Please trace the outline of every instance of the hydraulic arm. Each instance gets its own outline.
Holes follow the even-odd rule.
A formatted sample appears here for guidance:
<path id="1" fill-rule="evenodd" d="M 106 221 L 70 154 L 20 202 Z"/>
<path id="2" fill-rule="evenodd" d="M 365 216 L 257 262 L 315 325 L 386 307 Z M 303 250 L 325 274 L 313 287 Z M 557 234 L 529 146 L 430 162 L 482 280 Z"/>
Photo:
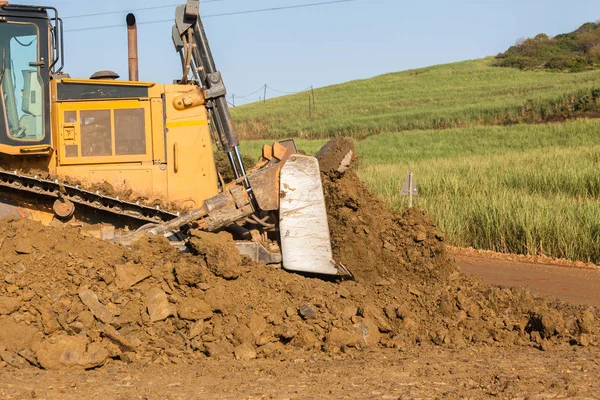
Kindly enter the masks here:
<path id="1" fill-rule="evenodd" d="M 177 6 L 175 21 L 173 28 L 173 42 L 181 57 L 183 74 L 181 83 L 186 83 L 191 74 L 197 82 L 201 84 L 205 91 L 204 95 L 209 113 L 221 147 L 227 154 L 236 179 L 246 176 L 246 174 L 239 148 L 239 141 L 234 129 L 232 119 L 226 99 L 226 88 L 221 74 L 216 67 L 199 13 L 199 0 L 188 0 L 186 5 Z M 251 197 L 251 188 L 248 179 L 243 179 L 247 191 Z"/>

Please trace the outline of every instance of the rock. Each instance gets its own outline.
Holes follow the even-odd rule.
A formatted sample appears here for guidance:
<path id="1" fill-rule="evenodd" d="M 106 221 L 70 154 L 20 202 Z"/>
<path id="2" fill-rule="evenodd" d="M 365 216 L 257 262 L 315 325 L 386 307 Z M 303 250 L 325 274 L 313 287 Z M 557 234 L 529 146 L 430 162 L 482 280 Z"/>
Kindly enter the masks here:
<path id="1" fill-rule="evenodd" d="M 588 334 L 580 334 L 578 338 L 578 344 L 583 347 L 585 347 L 589 346 L 591 342 Z"/>
<path id="2" fill-rule="evenodd" d="M 16 311 L 21 307 L 22 303 L 21 299 L 17 297 L 0 296 L 0 315 L 8 315 Z"/>
<path id="3" fill-rule="evenodd" d="M 250 329 L 245 325 L 238 325 L 232 332 L 235 343 L 240 343 L 238 344 L 247 343 L 253 343 L 255 342 L 255 338 L 252 333 Z"/>
<path id="4" fill-rule="evenodd" d="M 178 304 L 177 311 L 180 318 L 193 321 L 210 319 L 212 317 L 213 313 L 210 306 L 207 303 L 200 299 L 194 298 L 185 298 Z"/>
<path id="5" fill-rule="evenodd" d="M 14 352 L 3 350 L 4 351 L 0 351 L 0 356 L 2 359 L 4 361 L 9 365 L 18 369 L 22 369 L 25 368 L 30 365 L 26 360 Z"/>
<path id="6" fill-rule="evenodd" d="M 205 259 L 208 269 L 214 274 L 225 279 L 230 280 L 236 279 L 240 276 L 242 260 L 239 252 L 236 248 L 232 236 L 227 232 L 223 231 L 216 234 L 192 229 L 191 234 L 192 236 L 189 241 L 191 247 Z"/>
<path id="7" fill-rule="evenodd" d="M 102 365 L 106 360 L 109 352 L 98 343 L 90 344 L 88 349 L 88 339 L 84 336 L 68 336 L 64 334 L 60 334 L 46 339 L 35 351 L 38 361 L 42 368 L 49 370 L 55 370 L 67 368 L 76 368 L 91 369 Z"/>
<path id="8" fill-rule="evenodd" d="M 50 334 L 62 328 L 58 320 L 57 314 L 44 303 L 40 302 L 35 302 L 33 305 L 36 310 L 40 313 L 45 334 Z"/>
<path id="9" fill-rule="evenodd" d="M 594 333 L 594 327 L 595 317 L 593 313 L 589 311 L 583 311 L 577 318 L 577 323 L 578 329 L 580 334 L 589 334 Z"/>
<path id="10" fill-rule="evenodd" d="M 206 355 L 210 357 L 218 360 L 231 359 L 232 354 L 233 350 L 232 346 L 227 342 L 222 343 L 210 342 L 204 344 Z"/>
<path id="11" fill-rule="evenodd" d="M 93 291 L 87 288 L 84 288 L 79 291 L 79 297 L 83 303 L 87 306 L 97 319 L 106 324 L 110 324 L 114 322 L 114 316 L 104 305 L 99 302 L 98 297 Z"/>
<path id="12" fill-rule="evenodd" d="M 40 367 L 34 352 L 29 349 L 22 348 L 16 353 L 20 356 L 26 360 L 32 365 L 38 367 Z"/>
<path id="13" fill-rule="evenodd" d="M 320 171 L 326 174 L 331 172 L 338 173 L 344 173 L 355 157 L 355 149 L 354 142 L 350 139 L 340 136 L 331 139 L 315 154 L 319 164 Z"/>
<path id="14" fill-rule="evenodd" d="M 318 348 L 321 344 L 321 342 L 312 332 L 304 328 L 299 330 L 298 334 L 294 337 L 291 343 L 293 346 L 310 350 Z"/>
<path id="15" fill-rule="evenodd" d="M 422 242 L 426 240 L 427 238 L 427 236 L 425 232 L 420 232 L 414 237 L 414 241 L 417 242 Z"/>
<path id="16" fill-rule="evenodd" d="M 254 313 L 253 313 L 250 319 L 249 328 L 255 340 L 258 340 L 266 329 L 267 328 L 267 324 L 264 318 Z"/>
<path id="17" fill-rule="evenodd" d="M 313 320 L 317 318 L 317 311 L 314 305 L 310 304 L 305 304 L 301 306 L 300 305 L 298 312 L 303 319 L 306 320 Z"/>
<path id="18" fill-rule="evenodd" d="M 146 296 L 146 305 L 149 317 L 152 322 L 162 321 L 172 315 L 173 315 L 173 311 L 169 303 L 168 298 L 165 292 L 159 288 L 154 287 L 148 292 Z"/>
<path id="19" fill-rule="evenodd" d="M 203 320 L 199 320 L 193 323 L 192 323 L 189 329 L 188 333 L 188 337 L 189 339 L 193 339 L 198 336 L 199 336 L 203 333 L 205 325 Z"/>
<path id="20" fill-rule="evenodd" d="M 368 319 L 374 321 L 380 332 L 391 332 L 392 328 L 388 320 L 382 310 L 378 308 L 373 305 L 366 305 L 363 309 L 359 310 L 359 314 Z"/>
<path id="21" fill-rule="evenodd" d="M 115 283 L 119 289 L 127 289 L 139 282 L 151 276 L 150 272 L 145 268 L 139 265 L 130 262 L 124 265 L 117 265 L 115 268 L 116 277 L 115 275 Z"/>
<path id="22" fill-rule="evenodd" d="M 38 342 L 41 334 L 35 326 L 21 324 L 16 322 L 10 317 L 0 317 L 0 349 L 15 352 L 15 353 L 24 348 L 33 348 Z"/>
<path id="23" fill-rule="evenodd" d="M 381 338 L 377 325 L 372 319 L 365 318 L 365 319 L 354 326 L 361 328 L 362 334 L 362 340 L 364 345 L 368 347 L 377 345 Z"/>
<path id="24" fill-rule="evenodd" d="M 19 254 L 32 254 L 34 250 L 32 245 L 29 239 L 21 239 L 15 246 L 15 252 Z"/>
<path id="25" fill-rule="evenodd" d="M 193 264 L 181 263 L 174 268 L 175 276 L 178 283 L 182 285 L 193 286 L 198 286 L 198 285 L 206 282 L 206 268 L 199 265 Z"/>
<path id="26" fill-rule="evenodd" d="M 326 348 L 329 350 L 337 349 L 338 350 L 348 347 L 356 348 L 360 347 L 363 339 L 362 329 L 356 327 L 351 328 L 333 328 L 326 334 L 325 340 Z"/>
<path id="27" fill-rule="evenodd" d="M 296 336 L 297 332 L 297 330 L 292 326 L 285 324 L 281 326 L 280 326 L 278 330 L 278 336 L 282 338 L 284 340 L 288 341 L 292 339 Z"/>
<path id="28" fill-rule="evenodd" d="M 543 339 L 551 338 L 553 336 L 558 335 L 563 333 L 565 329 L 565 323 L 562 314 L 555 310 L 539 309 L 531 314 L 526 330 L 530 332 L 535 331 L 539 332 Z"/>
<path id="29" fill-rule="evenodd" d="M 253 346 L 251 344 L 247 343 L 243 343 L 234 348 L 234 355 L 237 360 L 242 360 L 246 361 L 254 359 L 257 357 L 257 353 Z"/>

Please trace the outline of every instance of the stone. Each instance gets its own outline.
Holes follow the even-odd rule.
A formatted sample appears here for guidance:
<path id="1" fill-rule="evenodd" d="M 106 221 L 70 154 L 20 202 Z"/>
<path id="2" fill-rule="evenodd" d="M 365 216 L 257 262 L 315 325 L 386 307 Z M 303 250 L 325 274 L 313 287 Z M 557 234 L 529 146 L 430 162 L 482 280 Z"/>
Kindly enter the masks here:
<path id="1" fill-rule="evenodd" d="M 146 296 L 146 305 L 149 317 L 152 322 L 155 322 L 164 320 L 170 316 L 173 315 L 173 311 L 168 301 L 168 298 L 165 292 L 159 288 L 154 287 L 148 292 Z"/>
<path id="2" fill-rule="evenodd" d="M 195 252 L 204 257 L 208 268 L 212 273 L 227 280 L 233 280 L 238 278 L 242 271 L 241 267 L 242 263 L 241 254 L 236 250 L 233 238 L 229 233 L 224 231 L 217 233 L 206 232 L 192 229 L 189 244 Z"/>
<path id="3" fill-rule="evenodd" d="M 528 331 L 535 331 L 539 332 L 542 338 L 546 339 L 552 337 L 552 336 L 561 334 L 565 329 L 565 323 L 562 314 L 555 310 L 551 310 L 539 309 L 531 314 L 530 317 L 527 328 Z"/>
<path id="4" fill-rule="evenodd" d="M 321 341 L 309 330 L 305 328 L 301 328 L 298 333 L 293 339 L 291 343 L 293 346 L 310 350 L 313 349 L 317 349 L 321 345 Z"/>
<path id="5" fill-rule="evenodd" d="M 330 350 L 335 349 L 342 349 L 348 347 L 355 348 L 359 348 L 361 345 L 363 337 L 362 330 L 356 327 L 348 328 L 337 328 L 333 327 L 326 335 L 325 338 L 325 342 L 326 348 Z"/>
<path id="6" fill-rule="evenodd" d="M 0 315 L 8 315 L 16 311 L 21 307 L 22 303 L 21 299 L 17 297 L 0 296 Z"/>
<path id="7" fill-rule="evenodd" d="M 595 317 L 593 313 L 586 310 L 579 315 L 577 319 L 577 323 L 578 329 L 580 334 L 590 334 L 594 332 L 594 327 Z"/>
<path id="8" fill-rule="evenodd" d="M 253 313 L 250 319 L 249 326 L 249 328 L 253 336 L 256 340 L 260 337 L 266 329 L 267 328 L 267 324 L 264 318 L 254 313 Z"/>
<path id="9" fill-rule="evenodd" d="M 422 242 L 426 240 L 427 238 L 427 236 L 425 232 L 418 232 L 414 239 L 416 243 L 417 242 Z"/>
<path id="10" fill-rule="evenodd" d="M 180 318 L 193 321 L 200 320 L 206 320 L 211 318 L 213 314 L 211 308 L 207 303 L 200 299 L 196 298 L 185 298 L 178 304 L 177 308 L 177 312 Z"/>
<path id="11" fill-rule="evenodd" d="M 255 338 L 252 333 L 250 329 L 245 325 L 238 325 L 232 332 L 235 343 L 253 343 L 255 342 Z"/>
<path id="12" fill-rule="evenodd" d="M 181 263 L 174 268 L 175 274 L 176 279 L 178 283 L 182 285 L 193 286 L 198 286 L 206 282 L 206 268 L 199 265 L 193 264 Z"/>
<path id="13" fill-rule="evenodd" d="M 361 310 L 359 310 L 359 314 L 368 319 L 374 321 L 378 328 L 382 332 L 391 332 L 392 328 L 388 320 L 382 310 L 377 307 L 373 305 L 367 305 Z"/>
<path id="14" fill-rule="evenodd" d="M 14 352 L 4 350 L 0 352 L 0 357 L 9 365 L 15 368 L 20 369 L 26 368 L 30 364 L 26 360 Z"/>
<path id="15" fill-rule="evenodd" d="M 88 346 L 88 341 L 86 337 L 81 335 L 73 336 L 68 336 L 64 334 L 59 334 L 44 340 L 35 351 L 38 361 L 41 367 L 48 370 L 55 370 L 68 368 L 91 369 L 103 365 L 109 355 L 107 350 L 102 347 L 99 343 L 93 343 Z"/>
<path id="16" fill-rule="evenodd" d="M 365 317 L 362 321 L 355 325 L 355 327 L 359 327 L 362 332 L 362 341 L 365 346 L 369 347 L 377 345 L 381 339 L 381 335 L 378 328 L 376 323 L 372 320 Z"/>
<path id="17" fill-rule="evenodd" d="M 303 319 L 306 320 L 313 320 L 317 318 L 317 311 L 314 305 L 310 304 L 305 304 L 301 306 L 300 305 L 298 312 Z"/>
<path id="18" fill-rule="evenodd" d="M 34 352 L 32 350 L 23 348 L 16 353 L 20 356 L 26 360 L 32 365 L 37 366 L 35 367 L 40 367 Z"/>
<path id="19" fill-rule="evenodd" d="M 202 334 L 204 330 L 205 325 L 203 320 L 199 320 L 193 323 L 192 323 L 189 329 L 188 333 L 188 337 L 189 339 L 193 339 Z"/>
<path id="20" fill-rule="evenodd" d="M 124 265 L 117 265 L 115 268 L 115 283 L 119 289 L 127 289 L 147 278 L 151 276 L 150 272 L 145 268 L 139 265 L 130 262 Z"/>
<path id="21" fill-rule="evenodd" d="M 32 254 L 34 251 L 33 247 L 29 239 L 21 239 L 15 246 L 15 252 L 19 254 Z"/>
<path id="22" fill-rule="evenodd" d="M 206 355 L 212 358 L 219 360 L 231 359 L 232 354 L 233 350 L 232 346 L 228 342 L 220 343 L 212 342 L 204 343 Z"/>
<path id="23" fill-rule="evenodd" d="M 91 290 L 87 288 L 84 288 L 79 291 L 79 297 L 83 303 L 87 306 L 97 319 L 106 324 L 110 324 L 114 322 L 114 315 L 98 300 L 98 296 Z"/>
<path id="24" fill-rule="evenodd" d="M 257 357 L 257 353 L 253 346 L 251 344 L 247 343 L 243 343 L 234 348 L 234 355 L 237 360 L 239 360 L 248 361 L 256 358 Z"/>

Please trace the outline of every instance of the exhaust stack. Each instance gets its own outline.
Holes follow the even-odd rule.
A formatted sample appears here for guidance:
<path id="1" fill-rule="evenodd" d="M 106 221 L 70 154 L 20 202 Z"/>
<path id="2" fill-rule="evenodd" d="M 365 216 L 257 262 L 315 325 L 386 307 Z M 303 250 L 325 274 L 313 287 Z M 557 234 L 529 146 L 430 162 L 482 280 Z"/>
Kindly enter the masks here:
<path id="1" fill-rule="evenodd" d="M 126 17 L 127 28 L 128 36 L 128 58 L 129 80 L 132 81 L 138 81 L 139 79 L 138 53 L 137 36 L 137 27 L 135 15 L 129 12 Z"/>

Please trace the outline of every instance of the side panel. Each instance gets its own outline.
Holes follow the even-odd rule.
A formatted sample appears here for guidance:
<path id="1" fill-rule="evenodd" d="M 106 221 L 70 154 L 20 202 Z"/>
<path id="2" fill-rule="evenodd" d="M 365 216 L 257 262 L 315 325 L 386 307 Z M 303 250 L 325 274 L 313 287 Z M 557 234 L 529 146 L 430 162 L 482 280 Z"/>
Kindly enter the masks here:
<path id="1" fill-rule="evenodd" d="M 185 207 L 198 207 L 202 201 L 219 193 L 207 112 L 204 106 L 193 107 L 185 110 L 176 110 L 173 105 L 173 98 L 182 92 L 182 88 L 189 92 L 190 88 L 173 85 L 165 85 L 166 89 L 165 97 L 166 119 L 165 125 L 167 130 L 166 150 L 168 178 L 168 196 L 170 200 L 176 202 Z"/>

